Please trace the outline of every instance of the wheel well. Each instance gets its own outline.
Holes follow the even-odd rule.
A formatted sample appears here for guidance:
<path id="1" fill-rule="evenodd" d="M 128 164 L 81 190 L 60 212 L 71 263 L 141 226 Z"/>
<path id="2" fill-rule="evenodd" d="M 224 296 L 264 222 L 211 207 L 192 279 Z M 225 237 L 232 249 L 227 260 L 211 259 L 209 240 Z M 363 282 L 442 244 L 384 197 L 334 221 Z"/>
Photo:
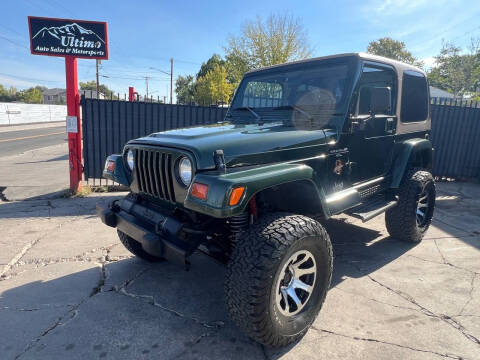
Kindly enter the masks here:
<path id="1" fill-rule="evenodd" d="M 319 214 L 324 215 L 322 204 L 318 191 L 314 184 L 308 180 L 301 180 L 277 185 L 263 190 L 256 194 L 257 201 L 261 207 L 269 211 L 282 211 L 300 214 Z"/>
<path id="2" fill-rule="evenodd" d="M 417 167 L 429 170 L 431 170 L 432 166 L 432 153 L 431 149 L 424 149 L 417 151 L 413 154 L 412 155 L 409 162 L 411 167 Z"/>

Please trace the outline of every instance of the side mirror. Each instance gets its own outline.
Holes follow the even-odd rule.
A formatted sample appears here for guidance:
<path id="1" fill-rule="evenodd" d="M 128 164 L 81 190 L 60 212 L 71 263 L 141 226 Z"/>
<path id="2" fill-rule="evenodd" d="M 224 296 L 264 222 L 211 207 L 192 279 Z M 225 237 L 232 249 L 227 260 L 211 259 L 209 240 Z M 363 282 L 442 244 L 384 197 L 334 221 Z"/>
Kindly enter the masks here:
<path id="1" fill-rule="evenodd" d="M 391 109 L 391 89 L 388 87 L 370 87 L 366 86 L 361 89 L 360 94 L 358 112 L 360 114 L 389 114 Z"/>

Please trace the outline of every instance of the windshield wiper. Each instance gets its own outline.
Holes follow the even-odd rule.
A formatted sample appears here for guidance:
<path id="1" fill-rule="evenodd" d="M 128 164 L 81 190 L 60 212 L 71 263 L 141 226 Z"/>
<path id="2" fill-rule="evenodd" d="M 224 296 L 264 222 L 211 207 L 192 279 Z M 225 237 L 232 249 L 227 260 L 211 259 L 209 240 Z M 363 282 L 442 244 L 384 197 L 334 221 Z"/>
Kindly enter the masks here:
<path id="1" fill-rule="evenodd" d="M 313 116 L 299 107 L 295 105 L 282 105 L 284 106 L 279 106 L 272 109 L 275 110 L 287 110 L 289 109 L 294 110 L 306 116 L 309 121 L 313 121 Z"/>
<path id="2" fill-rule="evenodd" d="M 245 106 L 241 107 L 234 108 L 231 110 L 247 110 L 253 115 L 254 115 L 257 120 L 258 123 L 260 124 L 262 121 L 262 117 L 251 108 L 247 106 Z"/>

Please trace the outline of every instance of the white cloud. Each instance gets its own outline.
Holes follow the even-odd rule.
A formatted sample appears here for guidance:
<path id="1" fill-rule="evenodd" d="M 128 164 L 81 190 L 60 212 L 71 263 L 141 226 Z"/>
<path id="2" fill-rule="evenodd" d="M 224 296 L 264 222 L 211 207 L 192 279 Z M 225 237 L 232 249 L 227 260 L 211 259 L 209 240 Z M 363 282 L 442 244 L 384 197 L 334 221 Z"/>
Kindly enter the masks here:
<path id="1" fill-rule="evenodd" d="M 431 5 L 431 2 L 428 0 L 382 0 L 378 1 L 374 1 L 373 8 L 377 15 L 403 15 L 414 12 L 426 5 Z M 439 2 L 443 1 L 438 1 L 435 6 L 437 6 Z"/>
<path id="2" fill-rule="evenodd" d="M 414 56 L 427 59 L 439 52 L 443 38 L 447 40 L 460 36 L 471 27 L 472 20 L 477 18 L 479 7 L 472 4 L 464 7 L 459 0 L 437 0 L 433 7 L 431 1 L 427 0 L 367 0 L 360 6 L 360 12 L 368 28 L 368 36 L 374 39 L 387 36 L 397 40 L 403 41 Z"/>
<path id="3" fill-rule="evenodd" d="M 434 57 L 432 56 L 418 59 L 424 63 L 424 67 L 427 69 L 429 69 L 435 66 L 436 65 L 436 61 Z"/>

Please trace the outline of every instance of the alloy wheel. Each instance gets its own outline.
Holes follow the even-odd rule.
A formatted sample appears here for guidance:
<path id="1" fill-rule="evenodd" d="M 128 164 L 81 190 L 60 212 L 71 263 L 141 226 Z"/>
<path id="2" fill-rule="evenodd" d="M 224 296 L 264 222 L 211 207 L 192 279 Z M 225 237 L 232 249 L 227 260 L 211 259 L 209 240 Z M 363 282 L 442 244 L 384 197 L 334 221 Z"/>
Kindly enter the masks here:
<path id="1" fill-rule="evenodd" d="M 313 291 L 315 285 L 316 271 L 317 269 L 315 259 L 312 253 L 307 250 L 302 250 L 294 253 L 285 263 L 281 271 L 276 284 L 276 306 L 281 313 L 286 316 L 292 316 L 299 313 L 306 305 Z"/>

